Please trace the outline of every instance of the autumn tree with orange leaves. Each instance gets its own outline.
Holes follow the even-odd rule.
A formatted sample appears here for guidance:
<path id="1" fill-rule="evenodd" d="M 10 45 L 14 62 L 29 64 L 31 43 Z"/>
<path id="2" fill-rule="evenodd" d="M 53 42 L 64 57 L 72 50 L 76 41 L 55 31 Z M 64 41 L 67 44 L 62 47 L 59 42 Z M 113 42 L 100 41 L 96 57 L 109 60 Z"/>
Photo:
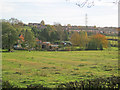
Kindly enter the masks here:
<path id="1" fill-rule="evenodd" d="M 96 35 L 91 36 L 88 46 L 88 49 L 99 49 L 103 50 L 103 48 L 107 48 L 108 46 L 108 41 L 105 35 L 100 34 L 96 34 Z"/>
<path id="2" fill-rule="evenodd" d="M 24 38 L 22 34 L 19 36 L 20 41 L 23 42 L 24 40 Z"/>

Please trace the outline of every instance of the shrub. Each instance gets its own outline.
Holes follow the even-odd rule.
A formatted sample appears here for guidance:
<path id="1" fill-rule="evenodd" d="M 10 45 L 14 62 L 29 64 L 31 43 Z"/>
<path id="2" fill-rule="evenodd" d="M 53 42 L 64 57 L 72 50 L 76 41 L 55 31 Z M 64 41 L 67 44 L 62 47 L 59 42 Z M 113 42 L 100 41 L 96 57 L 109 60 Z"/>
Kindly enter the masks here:
<path id="1" fill-rule="evenodd" d="M 79 89 L 90 88 L 88 89 L 90 90 L 90 89 L 93 90 L 93 88 L 105 88 L 112 89 L 110 88 L 114 89 L 112 88 L 116 89 L 114 88 L 118 89 L 118 85 L 120 84 L 120 77 L 119 77 L 111 76 L 113 77 L 103 78 L 98 78 L 90 80 L 86 80 L 78 82 L 77 81 L 73 82 L 65 83 L 67 84 L 62 84 L 58 85 L 58 88 L 68 88 L 66 89 L 75 88 L 81 88 Z"/>

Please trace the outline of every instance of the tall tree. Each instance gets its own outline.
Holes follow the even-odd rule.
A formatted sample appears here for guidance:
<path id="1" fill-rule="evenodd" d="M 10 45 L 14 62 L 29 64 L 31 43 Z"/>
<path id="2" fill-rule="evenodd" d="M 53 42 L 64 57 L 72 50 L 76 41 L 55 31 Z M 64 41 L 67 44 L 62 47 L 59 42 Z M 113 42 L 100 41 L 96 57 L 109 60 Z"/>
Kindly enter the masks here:
<path id="1" fill-rule="evenodd" d="M 80 42 L 80 34 L 78 32 L 74 32 L 71 37 L 70 40 L 72 44 L 72 45 L 77 46 L 79 46 Z"/>
<path id="2" fill-rule="evenodd" d="M 87 45 L 88 41 L 87 32 L 85 32 L 81 31 L 80 34 L 80 45 L 79 43 L 80 47 L 84 47 L 84 49 Z"/>
<path id="3" fill-rule="evenodd" d="M 68 31 L 66 30 L 64 30 L 64 41 L 68 41 L 69 37 L 68 39 Z"/>
<path id="4" fill-rule="evenodd" d="M 34 35 L 30 30 L 26 30 L 25 33 L 25 37 L 24 38 L 26 46 L 27 44 L 28 49 L 33 48 L 35 45 L 36 44 Z"/>
<path id="5" fill-rule="evenodd" d="M 64 31 L 61 24 L 55 24 L 55 27 L 57 31 L 58 35 L 60 41 L 64 40 Z"/>
<path id="6" fill-rule="evenodd" d="M 44 41 L 50 41 L 50 36 L 49 32 L 47 28 L 46 28 L 41 31 L 41 35 Z"/>
<path id="7" fill-rule="evenodd" d="M 8 51 L 12 51 L 10 50 L 12 49 L 14 44 L 16 43 L 18 39 L 18 35 L 15 29 L 10 23 L 6 22 L 2 22 L 2 46 L 4 49 L 8 49 Z"/>
<path id="8" fill-rule="evenodd" d="M 92 50 L 97 50 L 97 45 L 94 39 L 91 39 L 88 44 L 87 49 Z"/>
<path id="9" fill-rule="evenodd" d="M 81 33 L 76 32 L 74 33 L 73 33 L 70 40 L 72 43 L 72 44 L 77 46 L 84 47 L 85 48 L 87 44 L 88 40 L 87 33 L 85 32 L 79 32 Z"/>
<path id="10" fill-rule="evenodd" d="M 56 33 L 55 32 L 51 32 L 50 37 L 50 41 L 52 42 L 56 40 Z"/>

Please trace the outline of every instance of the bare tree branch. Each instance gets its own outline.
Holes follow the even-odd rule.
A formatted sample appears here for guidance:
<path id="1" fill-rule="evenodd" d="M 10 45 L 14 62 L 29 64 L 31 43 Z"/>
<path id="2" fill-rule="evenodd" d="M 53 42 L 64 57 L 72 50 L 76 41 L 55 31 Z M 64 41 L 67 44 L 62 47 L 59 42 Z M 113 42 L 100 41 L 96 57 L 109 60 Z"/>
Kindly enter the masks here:
<path id="1" fill-rule="evenodd" d="M 85 7 L 90 8 L 94 6 L 95 6 L 95 0 L 82 0 L 83 1 L 79 0 L 78 0 L 78 2 L 76 1 L 75 5 L 76 5 L 81 8 Z M 96 0 L 97 1 L 102 2 L 103 1 L 103 3 L 111 3 L 117 5 L 118 5 L 119 2 L 120 4 L 120 0 L 114 0 L 110 2 L 104 2 L 104 0 Z M 70 0 L 66 0 L 66 2 L 73 2 Z"/>

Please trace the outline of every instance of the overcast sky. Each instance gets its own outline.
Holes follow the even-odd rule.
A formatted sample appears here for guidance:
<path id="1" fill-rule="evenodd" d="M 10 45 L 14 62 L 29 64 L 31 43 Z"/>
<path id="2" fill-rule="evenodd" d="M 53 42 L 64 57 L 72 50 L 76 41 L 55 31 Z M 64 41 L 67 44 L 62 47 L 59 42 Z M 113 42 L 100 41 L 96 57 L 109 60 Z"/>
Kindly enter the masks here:
<path id="1" fill-rule="evenodd" d="M 84 3 L 82 2 L 87 0 L 0 0 L 0 18 L 9 19 L 12 17 L 16 18 L 23 21 L 23 22 L 27 24 L 28 23 L 32 22 L 34 23 L 38 23 L 42 21 L 40 20 L 44 20 L 46 24 L 54 24 L 54 22 L 57 22 L 62 24 L 63 25 L 69 24 L 74 25 L 85 25 L 85 15 L 87 12 L 88 18 L 88 23 L 89 27 L 90 25 L 94 26 L 94 25 L 103 27 L 106 26 L 118 26 L 118 5 L 112 3 L 113 1 L 117 1 L 115 0 L 94 0 L 94 6 L 90 8 L 87 8 L 88 3 L 90 5 L 93 0 L 89 0 L 89 1 L 85 7 L 81 8 L 75 4 L 78 3 Z"/>

